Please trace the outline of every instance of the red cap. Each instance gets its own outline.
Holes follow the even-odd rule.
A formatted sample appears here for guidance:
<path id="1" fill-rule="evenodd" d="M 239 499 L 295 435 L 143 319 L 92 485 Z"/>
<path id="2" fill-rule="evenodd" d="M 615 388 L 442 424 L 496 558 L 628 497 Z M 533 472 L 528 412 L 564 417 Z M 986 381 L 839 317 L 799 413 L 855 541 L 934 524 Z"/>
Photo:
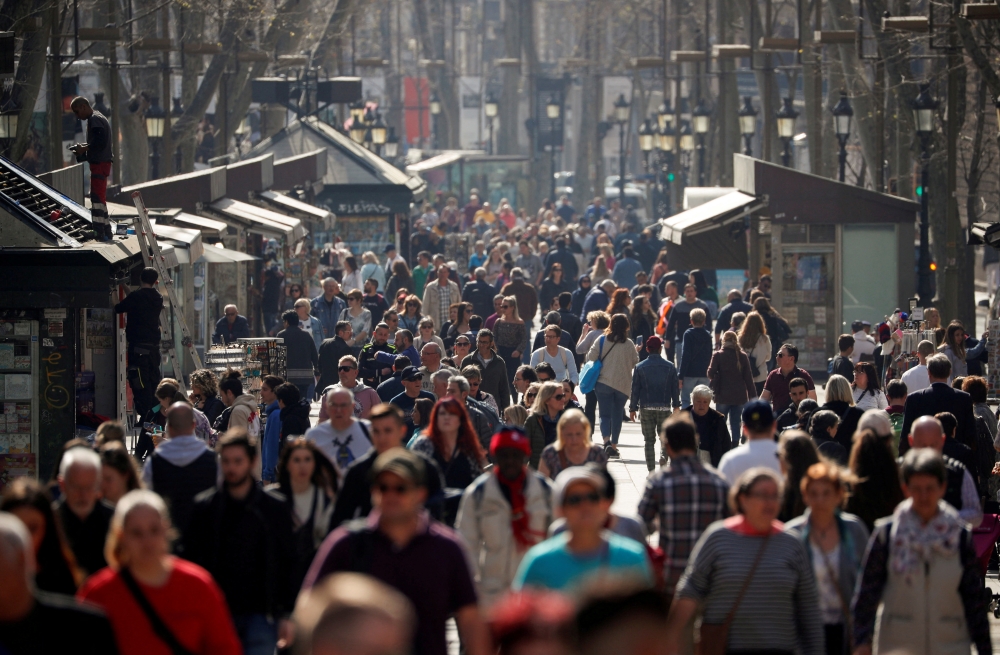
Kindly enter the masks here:
<path id="1" fill-rule="evenodd" d="M 654 350 L 662 347 L 662 339 L 659 337 L 654 335 L 646 338 L 645 346 L 647 351 Z"/>
<path id="2" fill-rule="evenodd" d="M 530 441 L 523 429 L 515 426 L 503 426 L 493 435 L 490 446 L 490 453 L 491 457 L 495 457 L 497 450 L 503 448 L 513 448 L 521 450 L 527 456 L 531 456 L 531 446 Z"/>

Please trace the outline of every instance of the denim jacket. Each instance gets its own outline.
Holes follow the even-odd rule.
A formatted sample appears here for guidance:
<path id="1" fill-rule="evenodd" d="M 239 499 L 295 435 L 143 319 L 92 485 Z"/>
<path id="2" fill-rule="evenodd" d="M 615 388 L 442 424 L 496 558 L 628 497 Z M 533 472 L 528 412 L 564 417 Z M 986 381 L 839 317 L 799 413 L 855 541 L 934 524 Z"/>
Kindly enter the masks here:
<path id="1" fill-rule="evenodd" d="M 640 407 L 680 407 L 678 378 L 675 366 L 670 362 L 657 355 L 652 355 L 637 365 L 633 372 L 629 411 L 635 411 Z"/>
<path id="2" fill-rule="evenodd" d="M 311 305 L 312 309 L 311 314 L 319 319 L 322 325 L 323 339 L 332 338 L 336 336 L 336 324 L 339 319 L 340 314 L 346 307 L 346 303 L 336 295 L 329 304 L 322 294 L 311 301 Z"/>

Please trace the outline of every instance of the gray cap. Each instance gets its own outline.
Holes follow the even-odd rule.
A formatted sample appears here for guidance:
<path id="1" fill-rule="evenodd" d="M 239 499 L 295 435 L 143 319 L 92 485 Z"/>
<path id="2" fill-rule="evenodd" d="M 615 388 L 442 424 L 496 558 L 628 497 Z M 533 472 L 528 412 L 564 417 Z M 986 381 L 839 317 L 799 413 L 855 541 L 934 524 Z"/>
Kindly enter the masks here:
<path id="1" fill-rule="evenodd" d="M 571 466 L 558 474 L 553 484 L 554 507 L 561 507 L 566 489 L 574 483 L 579 482 L 585 482 L 590 485 L 603 496 L 607 493 L 607 483 L 605 478 L 599 471 L 587 466 Z"/>

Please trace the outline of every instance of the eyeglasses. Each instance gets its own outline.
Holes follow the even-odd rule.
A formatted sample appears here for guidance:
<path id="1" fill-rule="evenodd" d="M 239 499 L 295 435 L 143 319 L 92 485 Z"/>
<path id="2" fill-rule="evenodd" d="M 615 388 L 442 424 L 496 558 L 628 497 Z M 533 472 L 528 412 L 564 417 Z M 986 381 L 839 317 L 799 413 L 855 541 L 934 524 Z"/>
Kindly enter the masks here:
<path id="1" fill-rule="evenodd" d="M 776 359 L 784 358 L 786 355 L 786 354 L 782 352 L 778 352 L 776 355 Z"/>
<path id="2" fill-rule="evenodd" d="M 237 313 L 228 313 L 228 311 L 225 315 L 228 317 L 236 317 L 237 315 Z"/>
<path id="3" fill-rule="evenodd" d="M 454 345 L 457 346 L 471 346 L 471 342 L 467 341 L 456 341 Z"/>
<path id="4" fill-rule="evenodd" d="M 337 369 L 341 372 L 347 372 L 358 369 L 356 368 L 358 367 L 349 366 L 341 366 Z"/>
<path id="5" fill-rule="evenodd" d="M 563 506 L 574 507 L 581 505 L 584 503 L 596 504 L 600 502 L 601 496 L 596 491 L 584 494 L 575 494 L 570 496 L 566 496 L 563 501 Z"/>

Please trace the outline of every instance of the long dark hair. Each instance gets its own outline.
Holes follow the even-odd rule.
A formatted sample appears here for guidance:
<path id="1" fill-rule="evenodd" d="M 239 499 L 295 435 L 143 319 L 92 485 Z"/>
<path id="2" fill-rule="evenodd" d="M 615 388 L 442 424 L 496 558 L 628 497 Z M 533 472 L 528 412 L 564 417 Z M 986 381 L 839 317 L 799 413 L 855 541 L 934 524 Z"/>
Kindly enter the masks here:
<path id="1" fill-rule="evenodd" d="M 60 581 L 78 588 L 84 577 L 81 571 L 77 568 L 75 558 L 65 539 L 61 525 L 53 510 L 51 495 L 34 479 L 21 477 L 16 479 L 8 485 L 0 502 L 0 511 L 11 512 L 20 508 L 30 508 L 42 513 L 45 525 L 45 533 L 36 555 L 36 560 L 39 573 L 44 573 L 44 580 Z M 64 593 L 67 589 L 42 589 Z"/>
<path id="2" fill-rule="evenodd" d="M 877 519 L 891 515 L 894 509 L 903 498 L 898 470 L 888 441 L 877 434 L 874 430 L 864 429 L 854 435 L 854 441 L 849 460 L 849 468 L 858 481 L 853 485 L 852 492 L 845 502 L 845 509 L 859 517 L 871 528 Z"/>
<path id="3" fill-rule="evenodd" d="M 868 383 L 867 389 L 865 391 L 874 397 L 877 391 L 881 390 L 878 374 L 874 366 L 871 362 L 858 362 L 854 367 L 856 372 L 863 372 L 866 376 Z M 857 389 L 856 381 L 851 383 L 852 389 L 855 390 Z"/>
<path id="4" fill-rule="evenodd" d="M 314 470 L 310 480 L 312 484 L 325 491 L 329 495 L 336 491 L 338 484 L 336 469 L 325 454 L 311 441 L 300 436 L 289 438 L 282 447 L 277 468 L 278 483 L 279 489 L 288 499 L 292 498 L 290 475 L 288 471 L 288 466 L 292 455 L 296 450 L 303 449 L 310 451 L 314 459 Z"/>
<path id="5" fill-rule="evenodd" d="M 103 444 L 99 450 L 102 465 L 108 466 L 116 470 L 126 478 L 126 492 L 144 488 L 135 459 L 130 455 L 122 442 L 113 441 Z"/>
<path id="6" fill-rule="evenodd" d="M 443 411 L 457 416 L 460 421 L 456 445 L 458 450 L 477 463 L 483 462 L 485 454 L 479 441 L 478 436 L 463 403 L 452 397 L 446 397 L 437 402 L 430 414 L 429 424 L 426 429 L 426 435 L 439 453 L 444 453 L 443 435 L 438 431 L 437 420 L 439 413 Z"/>
<path id="7" fill-rule="evenodd" d="M 958 321 L 952 321 L 946 328 L 944 344 L 943 349 L 950 346 L 956 357 L 960 360 L 965 360 L 965 340 L 963 339 L 960 344 L 955 344 L 955 335 L 960 329 L 964 334 L 965 330 L 964 325 Z"/>
<path id="8" fill-rule="evenodd" d="M 693 283 L 696 287 L 697 295 L 700 298 L 702 294 L 708 287 L 707 281 L 703 272 L 699 269 L 694 269 L 689 272 L 689 277 L 693 279 Z"/>
<path id="9" fill-rule="evenodd" d="M 797 430 L 790 430 L 782 433 L 779 445 L 779 456 L 785 465 L 786 471 L 785 476 L 784 495 L 779 520 L 787 521 L 803 514 L 806 508 L 800 489 L 800 481 L 810 466 L 819 462 L 819 454 L 814 441 L 806 434 Z"/>
<path id="10" fill-rule="evenodd" d="M 419 421 L 414 422 L 415 428 L 425 429 L 430 423 L 430 417 L 434 407 L 434 401 L 428 398 L 417 398 L 414 402 L 414 411 L 415 413 L 419 412 Z"/>

